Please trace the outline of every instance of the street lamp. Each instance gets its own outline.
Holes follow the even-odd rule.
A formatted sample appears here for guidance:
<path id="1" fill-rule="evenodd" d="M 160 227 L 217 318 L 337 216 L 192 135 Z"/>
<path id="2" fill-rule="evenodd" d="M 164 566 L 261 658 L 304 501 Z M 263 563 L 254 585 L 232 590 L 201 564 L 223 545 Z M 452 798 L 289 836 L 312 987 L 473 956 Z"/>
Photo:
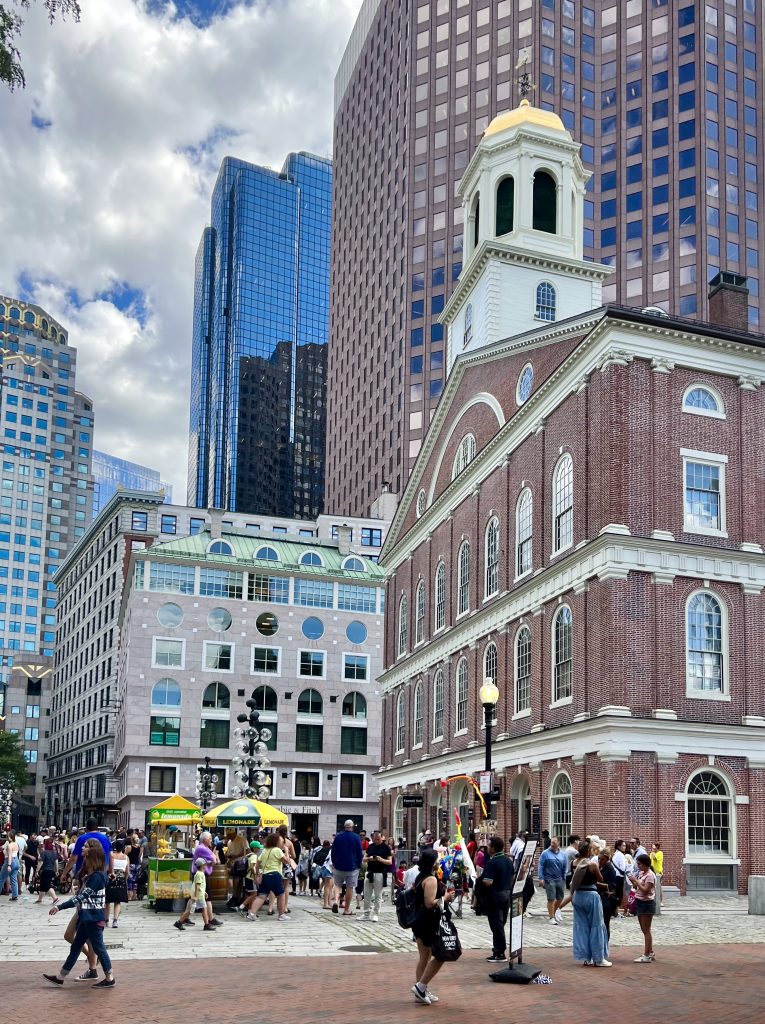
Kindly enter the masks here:
<path id="1" fill-rule="evenodd" d="M 484 714 L 485 742 L 485 771 L 491 774 L 491 758 L 492 728 L 496 705 L 499 698 L 499 690 L 492 678 L 485 678 L 480 690 L 480 699 L 483 706 Z M 491 793 L 489 793 L 487 801 L 487 820 L 493 820 L 491 800 Z"/>
<path id="2" fill-rule="evenodd" d="M 237 722 L 247 723 L 247 728 L 239 727 L 234 730 L 234 736 L 237 740 L 237 747 L 243 756 L 236 755 L 231 760 L 238 783 L 232 790 L 233 795 L 268 800 L 271 794 L 272 777 L 266 771 L 271 768 L 271 763 L 267 756 L 268 749 L 267 744 L 273 735 L 268 727 L 261 727 L 255 699 L 252 697 L 245 702 L 250 712 L 237 715 Z"/>
<path id="3" fill-rule="evenodd" d="M 211 803 L 217 792 L 216 785 L 218 778 L 217 774 L 211 774 L 210 769 L 210 758 L 205 756 L 205 765 L 198 768 L 199 774 L 196 785 L 196 794 L 204 815 L 207 811 Z"/>

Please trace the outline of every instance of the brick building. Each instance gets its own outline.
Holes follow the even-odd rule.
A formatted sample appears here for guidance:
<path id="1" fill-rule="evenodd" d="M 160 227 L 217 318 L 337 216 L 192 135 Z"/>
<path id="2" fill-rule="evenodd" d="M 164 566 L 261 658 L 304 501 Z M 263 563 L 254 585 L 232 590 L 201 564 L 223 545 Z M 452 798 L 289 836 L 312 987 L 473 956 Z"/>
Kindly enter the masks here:
<path id="1" fill-rule="evenodd" d="M 473 808 L 472 794 L 461 783 L 442 790 L 441 779 L 483 768 L 483 714 L 477 693 L 485 677 L 500 687 L 492 756 L 501 791 L 496 815 L 501 834 L 537 824 L 555 834 L 595 832 L 610 839 L 637 836 L 664 844 L 667 882 L 684 888 L 745 890 L 747 875 L 765 873 L 765 854 L 758 840 L 765 814 L 765 696 L 760 679 L 765 629 L 765 526 L 761 511 L 765 497 L 765 338 L 737 329 L 746 283 L 736 275 L 720 275 L 711 291 L 709 324 L 596 301 L 597 263 L 579 272 L 579 312 L 560 315 L 561 281 L 573 279 L 582 193 L 575 148 L 567 131 L 528 106 L 490 125 L 462 182 L 464 208 L 498 209 L 503 179 L 515 179 L 515 209 L 508 220 L 489 218 L 478 237 L 466 216 L 466 265 L 444 316 L 454 365 L 386 541 L 382 559 L 389 571 L 383 692 L 382 827 L 411 839 L 422 826 L 439 827 L 439 812 Z M 504 339 L 498 330 L 508 318 L 521 321 L 521 332 Z M 423 794 L 423 809 L 404 810 L 403 795 Z M 540 196 L 536 183 L 546 173 L 556 187 Z"/>

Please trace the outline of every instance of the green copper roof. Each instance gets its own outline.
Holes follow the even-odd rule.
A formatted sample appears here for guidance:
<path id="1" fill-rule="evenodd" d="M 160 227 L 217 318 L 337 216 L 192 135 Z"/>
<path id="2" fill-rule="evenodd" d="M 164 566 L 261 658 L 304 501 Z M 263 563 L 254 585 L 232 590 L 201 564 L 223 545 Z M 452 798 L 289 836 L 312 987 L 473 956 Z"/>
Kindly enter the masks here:
<path id="1" fill-rule="evenodd" d="M 256 568 L 261 571 L 293 571 L 320 576 L 341 576 L 361 582 L 384 583 L 385 572 L 378 564 L 355 552 L 342 556 L 334 543 L 311 538 L 286 540 L 234 533 L 225 533 L 214 541 L 206 530 L 195 535 L 162 543 L 156 543 L 139 556 L 151 560 L 158 556 L 173 560 L 187 559 L 234 569 Z M 316 552 L 321 558 L 324 565 L 310 565 L 299 561 L 308 552 Z M 278 561 L 255 557 L 262 548 L 271 548 L 279 555 Z M 217 543 L 228 544 L 233 554 L 208 552 L 209 547 Z M 352 558 L 360 560 L 364 567 L 364 572 L 343 567 L 343 563 Z"/>

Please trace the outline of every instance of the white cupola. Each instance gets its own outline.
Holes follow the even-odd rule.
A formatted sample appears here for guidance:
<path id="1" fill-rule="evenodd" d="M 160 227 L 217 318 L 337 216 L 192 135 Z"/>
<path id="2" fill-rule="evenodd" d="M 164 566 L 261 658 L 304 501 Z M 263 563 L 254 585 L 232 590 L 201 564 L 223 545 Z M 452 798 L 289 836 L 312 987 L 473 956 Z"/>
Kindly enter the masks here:
<path id="1" fill-rule="evenodd" d="M 464 226 L 463 268 L 457 286 L 441 316 L 448 330 L 448 369 L 459 354 L 601 306 L 603 281 L 613 270 L 605 266 L 583 260 L 583 206 L 586 183 L 591 173 L 582 166 L 578 146 L 556 113 L 534 107 L 524 98 L 517 109 L 497 116 L 487 127 L 457 189 L 463 200 Z"/>

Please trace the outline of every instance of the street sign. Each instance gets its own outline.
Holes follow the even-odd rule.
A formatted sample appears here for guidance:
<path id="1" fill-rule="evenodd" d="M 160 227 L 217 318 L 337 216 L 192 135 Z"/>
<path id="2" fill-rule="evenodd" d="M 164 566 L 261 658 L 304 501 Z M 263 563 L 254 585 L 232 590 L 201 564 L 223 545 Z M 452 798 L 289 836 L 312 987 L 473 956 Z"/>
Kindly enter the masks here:
<path id="1" fill-rule="evenodd" d="M 481 795 L 488 795 L 493 789 L 493 771 L 481 771 L 479 774 L 479 788 Z"/>
<path id="2" fill-rule="evenodd" d="M 423 795 L 403 795 L 402 800 L 402 804 L 403 808 L 422 808 L 424 805 L 424 800 Z"/>

